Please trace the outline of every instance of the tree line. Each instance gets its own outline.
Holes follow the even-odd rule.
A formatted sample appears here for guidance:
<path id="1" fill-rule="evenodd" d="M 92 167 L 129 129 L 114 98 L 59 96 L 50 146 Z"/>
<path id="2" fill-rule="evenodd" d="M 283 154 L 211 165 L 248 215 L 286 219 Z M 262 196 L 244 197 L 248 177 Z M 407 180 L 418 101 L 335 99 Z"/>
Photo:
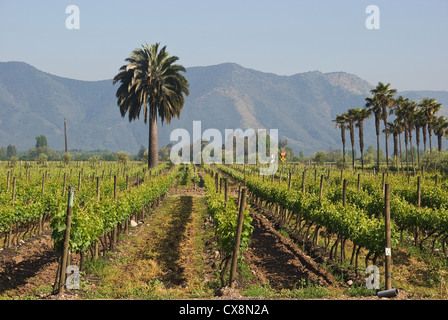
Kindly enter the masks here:
<path id="1" fill-rule="evenodd" d="M 432 144 L 431 139 L 433 135 L 437 137 L 438 145 L 438 152 L 442 151 L 442 137 L 448 135 L 448 121 L 445 117 L 435 115 L 441 110 L 441 105 L 436 99 L 426 97 L 417 102 L 401 96 L 395 96 L 398 90 L 392 89 L 390 83 L 386 84 L 379 82 L 377 86 L 370 91 L 372 97 L 366 97 L 364 108 L 349 108 L 346 112 L 339 114 L 332 120 L 335 124 L 335 128 L 339 128 L 341 133 L 343 161 L 344 169 L 346 162 L 346 130 L 349 131 L 349 137 L 352 149 L 352 166 L 355 167 L 355 154 L 354 150 L 355 140 L 355 128 L 358 128 L 359 144 L 361 155 L 361 165 L 364 170 L 364 121 L 373 117 L 375 122 L 377 149 L 376 168 L 380 169 L 380 137 L 383 132 L 385 139 L 385 149 L 386 169 L 389 170 L 389 152 L 388 139 L 392 134 L 393 140 L 393 155 L 396 168 L 400 167 L 397 163 L 400 161 L 402 169 L 404 160 L 408 169 L 410 162 L 414 168 L 416 162 L 420 168 L 420 146 L 423 141 L 423 150 L 425 154 L 428 148 L 432 152 Z M 413 137 L 415 137 L 417 159 L 414 158 L 414 153 L 407 150 L 413 150 Z M 402 136 L 404 140 L 405 153 L 402 149 Z"/>
<path id="2" fill-rule="evenodd" d="M 0 147 L 0 161 L 7 161 L 14 162 L 19 160 L 26 161 L 36 161 L 43 164 L 47 161 L 62 161 L 67 164 L 71 161 L 88 161 L 92 162 L 105 161 L 110 161 L 127 162 L 128 160 L 141 161 L 145 161 L 144 148 L 134 155 L 129 154 L 125 151 L 115 152 L 100 149 L 88 151 L 79 149 L 72 149 L 67 152 L 53 150 L 47 143 L 46 135 L 41 135 L 36 137 L 36 143 L 34 147 L 24 151 L 18 151 L 15 145 L 10 144 L 6 147 Z"/>

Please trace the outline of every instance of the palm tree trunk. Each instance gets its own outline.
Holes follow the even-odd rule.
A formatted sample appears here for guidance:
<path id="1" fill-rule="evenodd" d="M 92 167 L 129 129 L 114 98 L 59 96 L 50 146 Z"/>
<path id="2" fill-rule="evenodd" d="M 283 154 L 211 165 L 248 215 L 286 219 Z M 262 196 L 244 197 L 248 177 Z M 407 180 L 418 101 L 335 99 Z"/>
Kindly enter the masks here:
<path id="1" fill-rule="evenodd" d="M 438 150 L 439 152 L 442 151 L 442 135 L 437 135 L 438 139 Z"/>
<path id="2" fill-rule="evenodd" d="M 408 132 L 406 127 L 405 130 L 405 158 L 407 167 L 407 171 L 409 174 L 409 170 L 408 153 Z"/>
<path id="3" fill-rule="evenodd" d="M 400 156 L 401 170 L 403 174 L 404 172 L 403 165 L 402 150 L 401 134 L 401 133 L 398 135 L 399 139 L 399 148 Z"/>
<path id="4" fill-rule="evenodd" d="M 341 138 L 343 146 L 343 169 L 345 169 L 346 157 L 345 158 L 346 150 L 345 152 L 346 147 L 345 146 L 346 142 L 345 137 L 345 126 L 341 126 Z"/>
<path id="5" fill-rule="evenodd" d="M 412 165 L 414 169 L 414 157 L 413 153 L 412 138 L 412 130 L 413 129 L 409 128 L 409 139 L 410 145 L 411 159 Z"/>
<path id="6" fill-rule="evenodd" d="M 420 140 L 420 127 L 418 126 L 416 126 L 416 136 L 417 152 L 417 159 L 418 167 L 420 167 L 420 154 L 419 150 Z"/>
<path id="7" fill-rule="evenodd" d="M 423 137 L 424 149 L 424 153 L 425 153 L 427 148 L 426 147 L 427 133 L 426 129 L 426 125 L 423 125 L 422 128 Z"/>
<path id="8" fill-rule="evenodd" d="M 398 172 L 398 135 L 395 131 L 393 134 L 394 150 L 395 165 Z"/>
<path id="9" fill-rule="evenodd" d="M 355 166 L 355 162 L 354 147 L 354 130 L 353 123 L 351 123 L 350 126 L 350 135 L 352 150 L 352 167 L 354 170 Z"/>
<path id="10" fill-rule="evenodd" d="M 378 116 L 375 115 L 375 119 L 377 142 L 377 171 L 381 170 L 380 169 L 380 158 L 379 154 L 380 150 L 379 143 L 379 128 L 380 124 Z"/>
<path id="11" fill-rule="evenodd" d="M 377 137 L 377 171 L 381 170 L 380 169 L 380 155 L 379 157 L 380 151 L 379 136 L 378 134 Z"/>
<path id="12" fill-rule="evenodd" d="M 158 138 L 157 121 L 157 117 L 155 113 L 151 112 L 150 115 L 149 135 L 148 150 L 148 169 L 154 168 L 158 166 Z"/>
<path id="13" fill-rule="evenodd" d="M 431 131 L 432 131 L 430 127 L 428 126 L 429 142 L 429 149 L 431 154 L 432 150 L 432 145 L 431 138 L 432 134 L 431 136 Z"/>
<path id="14" fill-rule="evenodd" d="M 361 162 L 362 170 L 364 170 L 364 160 L 363 162 L 364 156 L 364 148 L 363 131 L 363 121 L 360 121 L 359 124 L 359 140 L 360 146 L 361 158 Z"/>

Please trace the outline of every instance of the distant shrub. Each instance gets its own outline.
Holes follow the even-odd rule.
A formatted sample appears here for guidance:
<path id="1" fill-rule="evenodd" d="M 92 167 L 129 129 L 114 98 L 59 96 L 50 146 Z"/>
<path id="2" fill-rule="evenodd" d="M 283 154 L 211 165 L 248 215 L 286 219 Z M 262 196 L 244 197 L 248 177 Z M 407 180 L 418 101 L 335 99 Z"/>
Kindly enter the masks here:
<path id="1" fill-rule="evenodd" d="M 433 150 L 432 152 L 428 151 L 424 154 L 422 162 L 425 167 L 432 170 L 435 169 L 440 171 L 446 174 L 448 174 L 448 150 L 441 151 L 437 151 Z"/>

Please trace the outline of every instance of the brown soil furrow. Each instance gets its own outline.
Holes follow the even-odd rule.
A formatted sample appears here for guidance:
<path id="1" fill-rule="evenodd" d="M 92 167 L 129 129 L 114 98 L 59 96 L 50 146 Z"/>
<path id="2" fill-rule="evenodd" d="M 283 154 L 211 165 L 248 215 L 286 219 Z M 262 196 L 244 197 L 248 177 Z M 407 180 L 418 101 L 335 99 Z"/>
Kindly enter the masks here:
<path id="1" fill-rule="evenodd" d="M 278 233 L 267 219 L 257 212 L 251 209 L 250 211 L 253 221 L 254 230 L 250 247 L 247 256 L 252 269 L 258 278 L 269 280 L 270 286 L 291 289 L 310 283 L 321 285 L 331 285 L 336 283 L 332 275 L 327 271 L 321 267 L 310 257 L 302 251 L 288 238 Z"/>

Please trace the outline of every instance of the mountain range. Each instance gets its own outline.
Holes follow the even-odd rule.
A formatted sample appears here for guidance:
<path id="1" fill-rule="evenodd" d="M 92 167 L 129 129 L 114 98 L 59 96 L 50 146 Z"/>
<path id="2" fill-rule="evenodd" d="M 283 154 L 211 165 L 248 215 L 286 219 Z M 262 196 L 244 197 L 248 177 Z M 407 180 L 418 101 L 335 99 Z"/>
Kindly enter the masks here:
<path id="1" fill-rule="evenodd" d="M 248 69 L 234 63 L 224 63 L 218 65 L 187 68 L 186 77 L 190 84 L 190 91 L 179 119 L 175 119 L 168 125 L 159 123 L 159 147 L 170 144 L 170 132 L 177 128 L 187 129 L 192 136 L 193 121 L 200 120 L 202 129 L 215 128 L 224 134 L 224 129 L 278 129 L 280 137 L 287 140 L 290 147 L 297 153 L 301 151 L 307 156 L 321 149 L 341 148 L 340 133 L 332 121 L 337 115 L 353 107 L 363 107 L 373 85 L 355 75 L 343 72 L 325 73 L 314 71 L 285 76 Z M 49 146 L 55 150 L 64 150 L 64 118 L 67 124 L 68 149 L 123 151 L 136 154 L 141 145 L 148 147 L 148 127 L 141 119 L 129 123 L 128 117 L 121 118 L 115 95 L 118 85 L 113 85 L 112 80 L 94 81 L 75 80 L 52 75 L 23 62 L 0 62 L 0 148 L 12 144 L 19 150 L 26 150 L 35 146 L 37 136 L 45 134 Z M 443 106 L 440 114 L 448 116 L 448 91 L 406 91 L 397 93 L 417 101 L 424 97 L 436 98 Z M 376 145 L 374 125 L 373 120 L 367 120 L 365 127 L 365 145 Z"/>

